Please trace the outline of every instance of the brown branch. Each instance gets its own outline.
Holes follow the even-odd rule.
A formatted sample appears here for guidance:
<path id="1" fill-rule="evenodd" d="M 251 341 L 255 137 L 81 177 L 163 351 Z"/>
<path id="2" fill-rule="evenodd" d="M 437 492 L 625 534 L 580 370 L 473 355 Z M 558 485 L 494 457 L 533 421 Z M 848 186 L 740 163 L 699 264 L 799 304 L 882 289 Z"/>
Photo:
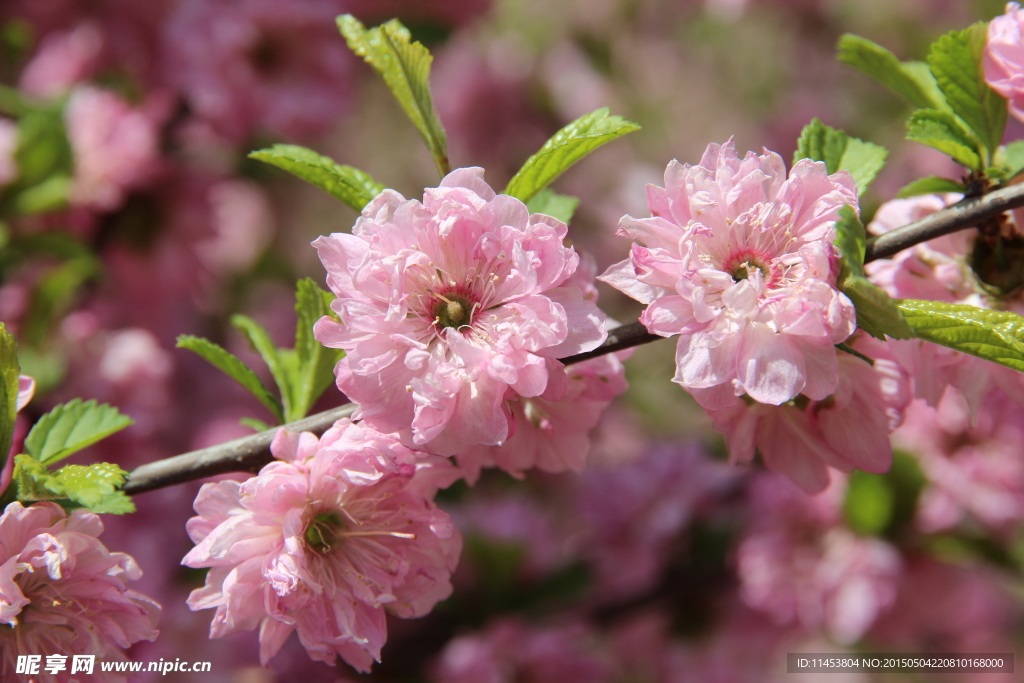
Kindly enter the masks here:
<path id="1" fill-rule="evenodd" d="M 215 446 L 144 465 L 131 472 L 123 490 L 133 494 L 224 473 L 243 471 L 255 472 L 272 460 L 269 446 L 278 428 Z M 914 223 L 869 240 L 866 249 L 865 262 L 888 257 L 902 250 L 934 238 L 976 226 L 1011 209 L 1024 206 L 1024 184 L 1011 186 L 976 198 L 966 199 Z M 641 323 L 633 322 L 611 330 L 605 342 L 594 350 L 560 359 L 567 365 L 655 341 L 664 337 L 649 334 Z M 356 408 L 350 404 L 315 415 L 284 426 L 291 431 L 311 431 L 320 435 L 338 419 L 350 416 Z"/>

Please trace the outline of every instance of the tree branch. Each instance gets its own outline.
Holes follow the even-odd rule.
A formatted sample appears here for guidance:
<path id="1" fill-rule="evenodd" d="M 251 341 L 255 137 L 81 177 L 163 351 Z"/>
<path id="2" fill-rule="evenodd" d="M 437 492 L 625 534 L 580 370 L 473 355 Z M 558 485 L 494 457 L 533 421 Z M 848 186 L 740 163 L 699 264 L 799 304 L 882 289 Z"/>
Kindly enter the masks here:
<path id="1" fill-rule="evenodd" d="M 141 466 L 130 473 L 124 489 L 130 495 L 223 473 L 243 471 L 255 472 L 272 460 L 269 447 L 278 427 L 258 434 Z M 911 224 L 867 241 L 865 262 L 886 258 L 902 250 L 937 237 L 976 226 L 1011 209 L 1024 206 L 1024 183 L 1001 189 L 979 197 L 966 199 Z M 561 359 L 566 366 L 664 338 L 649 334 L 641 323 L 633 322 L 611 330 L 605 342 L 594 350 Z M 357 406 L 351 404 L 323 412 L 283 426 L 292 431 L 311 431 L 321 435 L 339 418 L 351 416 Z"/>
<path id="2" fill-rule="evenodd" d="M 865 262 L 889 257 L 903 250 L 931 239 L 976 226 L 1001 214 L 1006 211 L 1024 206 L 1024 184 L 1016 184 L 978 197 L 968 198 L 961 201 L 911 224 L 870 239 L 866 246 Z"/>
<path id="3" fill-rule="evenodd" d="M 214 446 L 143 465 L 131 472 L 123 488 L 126 493 L 134 494 L 223 473 L 244 471 L 255 472 L 274 459 L 268 450 L 279 426 L 269 430 Z M 284 426 L 293 432 L 310 431 L 320 435 L 339 419 L 351 416 L 357 406 L 350 404 L 316 414 Z"/>

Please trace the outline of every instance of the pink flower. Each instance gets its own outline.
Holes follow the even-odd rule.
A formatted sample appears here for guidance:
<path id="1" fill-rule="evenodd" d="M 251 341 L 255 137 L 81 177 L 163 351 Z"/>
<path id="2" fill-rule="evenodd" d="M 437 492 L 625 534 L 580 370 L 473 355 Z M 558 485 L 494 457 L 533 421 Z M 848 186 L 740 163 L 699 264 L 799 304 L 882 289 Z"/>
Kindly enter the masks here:
<path id="1" fill-rule="evenodd" d="M 110 553 L 98 539 L 104 525 L 96 514 L 79 509 L 68 515 L 58 505 L 48 502 L 36 503 L 27 508 L 16 502 L 9 504 L 0 518 L 0 625 L 0 669 L 9 673 L 15 671 L 17 655 L 43 655 L 61 654 L 70 657 L 77 654 L 94 655 L 101 661 L 127 661 L 123 650 L 141 640 L 154 640 L 158 633 L 155 627 L 161 607 L 145 596 L 126 588 L 127 581 L 139 579 L 141 572 L 133 559 L 124 553 Z M 99 681 L 124 681 L 125 676 L 100 672 L 96 665 L 94 676 Z M 44 680 L 64 683 L 78 679 L 65 671 Z"/>
<path id="2" fill-rule="evenodd" d="M 138 186 L 149 179 L 159 156 L 159 141 L 156 125 L 145 112 L 131 108 L 126 102 L 113 93 L 90 86 L 79 86 L 72 91 L 65 112 L 65 118 L 69 140 L 74 154 L 75 176 L 70 198 L 73 203 L 104 211 L 116 209 L 124 201 L 127 191 Z"/>
<path id="3" fill-rule="evenodd" d="M 640 319 L 651 333 L 663 336 L 679 335 L 675 381 L 693 393 L 702 406 L 715 408 L 737 403 L 736 397 L 746 394 L 760 403 L 780 405 L 801 394 L 819 401 L 835 391 L 839 375 L 834 345 L 846 339 L 855 329 L 855 313 L 851 302 L 836 289 L 837 257 L 834 247 L 835 223 L 842 206 L 857 206 L 856 189 L 848 173 L 827 174 L 823 163 L 801 159 L 787 176 L 782 158 L 771 152 L 739 159 L 731 140 L 724 145 L 710 144 L 698 166 L 671 161 L 665 173 L 665 189 L 648 185 L 648 204 L 653 217 L 639 220 L 626 215 L 620 222 L 619 234 L 635 240 L 629 259 L 611 267 L 601 279 L 648 305 Z"/>
<path id="4" fill-rule="evenodd" d="M 18 170 L 15 159 L 18 143 L 17 124 L 8 119 L 0 118 L 0 188 L 18 177 Z"/>
<path id="5" fill-rule="evenodd" d="M 328 284 L 338 298 L 331 304 L 338 317 L 324 317 L 315 325 L 315 337 L 327 346 L 347 351 L 335 369 L 338 387 L 360 406 L 360 416 L 380 431 L 400 433 L 405 439 L 443 454 L 455 454 L 471 444 L 500 445 L 513 434 L 508 400 L 516 396 L 557 401 L 568 385 L 559 358 L 595 348 L 605 339 L 604 316 L 577 286 L 566 286 L 580 261 L 573 248 L 564 246 L 566 224 L 543 214 L 530 214 L 521 200 L 497 194 L 484 182 L 482 168 L 454 170 L 437 188 L 426 189 L 422 203 L 386 189 L 364 209 L 351 234 L 337 233 L 314 241 L 328 273 Z"/>
<path id="6" fill-rule="evenodd" d="M 296 0 L 283 4 L 274 0 L 181 0 L 165 25 L 166 77 L 181 88 L 196 115 L 209 122 L 220 136 L 236 142 L 263 129 L 291 138 L 307 137 L 328 131 L 345 109 L 349 94 L 349 78 L 353 60 L 337 32 L 334 19 L 346 6 L 334 0 Z"/>
<path id="7" fill-rule="evenodd" d="M 198 515 L 190 520 L 186 529 L 197 544 L 181 562 L 192 567 L 211 567 L 205 586 L 192 592 L 188 604 L 193 610 L 217 608 L 210 632 L 212 638 L 260 628 L 260 661 L 266 664 L 294 630 L 311 658 L 333 665 L 339 656 L 360 671 L 368 671 L 386 639 L 385 609 L 403 618 L 420 617 L 451 592 L 449 577 L 457 562 L 461 541 L 448 516 L 430 501 L 439 485 L 449 485 L 459 474 L 442 459 L 409 451 L 393 437 L 341 419 L 319 441 L 314 434 L 279 431 L 270 449 L 278 459 L 246 482 L 224 481 L 204 484 L 195 502 Z"/>
<path id="8" fill-rule="evenodd" d="M 32 399 L 35 393 L 36 383 L 33 377 L 23 375 L 19 375 L 19 387 L 16 404 L 16 410 L 20 412 Z"/>
<path id="9" fill-rule="evenodd" d="M 474 445 L 457 453 L 457 459 L 469 483 L 476 483 L 482 467 L 496 466 L 520 479 L 525 470 L 535 467 L 545 472 L 582 471 L 590 445 L 589 433 L 597 424 L 611 401 L 627 390 L 623 362 L 632 352 L 621 352 L 613 355 L 606 355 L 568 366 L 565 372 L 568 381 L 564 393 L 557 399 L 516 397 L 510 404 L 515 426 L 514 434 L 501 445 Z M 597 269 L 593 260 L 585 255 L 575 273 L 563 283 L 563 287 L 578 286 L 586 300 L 596 304 L 597 291 L 592 282 Z"/>
<path id="10" fill-rule="evenodd" d="M 1024 13 L 1018 3 L 1011 2 L 1006 5 L 1005 14 L 994 18 L 988 25 L 988 35 L 983 57 L 983 71 L 986 82 L 998 93 L 1009 101 L 1009 112 L 1019 120 L 1024 120 L 1024 47 Z"/>
<path id="11" fill-rule="evenodd" d="M 899 553 L 889 544 L 877 539 L 858 537 L 840 524 L 844 485 L 837 483 L 816 498 L 809 498 L 771 478 L 763 477 L 752 489 L 752 530 L 738 546 L 737 571 L 741 584 L 741 596 L 746 604 L 771 615 L 780 623 L 798 622 L 808 629 L 822 629 L 838 642 L 848 644 L 855 643 L 894 601 L 901 565 Z"/>
<path id="12" fill-rule="evenodd" d="M 892 457 L 889 435 L 902 421 L 903 411 L 911 400 L 907 373 L 892 360 L 885 357 L 885 345 L 865 338 L 857 339 L 857 348 L 874 359 L 874 366 L 852 355 L 841 352 L 839 359 L 839 375 L 835 393 L 820 401 L 802 399 L 780 406 L 744 402 L 709 414 L 715 427 L 726 435 L 732 463 L 750 462 L 758 448 L 768 469 L 785 475 L 808 493 L 817 493 L 829 485 L 829 467 L 848 472 L 855 468 L 877 473 L 888 471 Z"/>
<path id="13" fill-rule="evenodd" d="M 36 54 L 26 66 L 20 78 L 20 87 L 29 96 L 51 100 L 61 95 L 77 83 L 91 76 L 97 70 L 104 44 L 103 32 L 97 23 L 86 21 L 69 31 L 52 33 L 45 38 Z"/>
<path id="14" fill-rule="evenodd" d="M 890 259 L 880 259 L 867 264 L 865 269 L 871 280 L 894 298 L 923 299 L 991 308 L 990 297 L 980 286 L 968 263 L 977 234 L 974 230 L 959 232 L 937 238 L 902 251 Z M 920 340 L 889 340 L 888 344 L 895 360 L 907 370 L 913 382 L 916 396 L 924 399 L 932 406 L 937 406 L 950 385 L 962 393 L 974 415 L 992 389 L 999 388 L 1024 405 L 1024 374 L 1001 365 Z M 874 234 L 882 234 L 924 218 L 962 199 L 960 194 L 943 194 L 893 200 L 882 205 L 867 229 Z"/>
<path id="15" fill-rule="evenodd" d="M 565 683 L 574 682 L 603 683 L 611 680 L 608 664 L 593 632 L 582 623 L 570 623 L 557 626 L 535 627 L 518 620 L 496 621 L 479 633 L 461 636 L 450 641 L 441 654 L 432 679 L 438 683 L 501 683 L 507 681 L 526 683 Z"/>

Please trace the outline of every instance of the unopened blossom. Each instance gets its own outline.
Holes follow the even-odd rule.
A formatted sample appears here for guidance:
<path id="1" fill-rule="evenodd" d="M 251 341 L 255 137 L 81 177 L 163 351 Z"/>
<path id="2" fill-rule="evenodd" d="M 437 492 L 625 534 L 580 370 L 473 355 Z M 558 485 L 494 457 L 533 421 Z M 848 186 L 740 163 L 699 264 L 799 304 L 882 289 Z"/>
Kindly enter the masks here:
<path id="1" fill-rule="evenodd" d="M 190 520 L 186 530 L 197 544 L 182 561 L 190 567 L 210 567 L 205 586 L 192 592 L 188 604 L 193 610 L 216 608 L 209 636 L 217 638 L 240 631 L 259 629 L 261 662 L 266 664 L 294 631 L 311 658 L 333 665 L 339 657 L 364 673 L 378 658 L 386 637 L 385 610 L 404 618 L 420 617 L 452 592 L 449 577 L 456 564 L 462 542 L 448 515 L 431 502 L 437 487 L 449 484 L 459 475 L 444 459 L 411 452 L 394 437 L 342 419 L 319 439 L 311 433 L 278 432 L 270 449 L 277 459 L 246 482 L 224 481 L 203 485 L 194 505 L 198 515 Z"/>
<path id="2" fill-rule="evenodd" d="M 422 203 L 387 189 L 366 206 L 350 234 L 336 233 L 314 241 L 328 274 L 327 283 L 337 297 L 331 305 L 336 315 L 322 318 L 313 329 L 317 339 L 329 347 L 345 349 L 346 355 L 335 368 L 338 387 L 360 407 L 358 415 L 380 431 L 400 433 L 406 440 L 449 456 L 472 444 L 499 445 L 511 436 L 514 425 L 508 400 L 517 397 L 557 400 L 565 394 L 568 381 L 559 358 L 596 348 L 605 338 L 604 316 L 578 287 L 565 284 L 577 268 L 579 256 L 563 243 L 567 225 L 549 216 L 529 213 L 524 203 L 508 195 L 496 195 L 484 180 L 480 167 L 452 171 L 437 188 L 426 189 Z"/>
<path id="3" fill-rule="evenodd" d="M 128 191 L 148 181 L 155 169 L 159 153 L 159 139 L 156 124 L 144 110 L 134 108 L 112 92 L 91 86 L 78 86 L 71 92 L 65 111 L 68 138 L 74 155 L 74 179 L 69 200 L 74 204 L 103 211 L 115 210 L 122 204 Z"/>
<path id="4" fill-rule="evenodd" d="M 110 553 L 99 539 L 104 526 L 96 514 L 81 510 L 68 514 L 57 504 L 40 501 L 26 508 L 19 501 L 9 504 L 0 518 L 0 670 L 6 672 L 4 680 L 13 680 L 18 655 L 40 655 L 44 664 L 48 655 L 61 654 L 70 658 L 76 655 L 91 655 L 104 662 L 122 662 L 127 660 L 124 650 L 138 641 L 155 639 L 159 633 L 155 627 L 161 607 L 147 597 L 127 587 L 128 582 L 140 579 L 141 572 L 133 559 L 124 553 Z M 38 680 L 48 683 L 62 683 L 80 680 L 80 675 L 71 676 L 69 666 L 63 672 L 41 675 Z M 97 664 L 90 679 L 109 683 L 126 681 L 125 675 L 101 671 Z"/>
<path id="5" fill-rule="evenodd" d="M 639 319 L 653 335 L 678 336 L 676 382 L 692 392 L 700 404 L 711 409 L 735 404 L 744 393 L 760 403 L 780 405 L 801 394 L 819 401 L 834 392 L 839 378 L 835 346 L 855 330 L 855 311 L 849 299 L 837 290 L 838 256 L 833 244 L 840 208 L 858 205 L 854 180 L 844 171 L 828 176 L 824 163 L 801 159 L 787 174 L 780 155 L 767 151 L 738 158 L 732 140 L 722 145 L 710 144 L 698 166 L 671 161 L 665 173 L 665 187 L 648 186 L 649 219 L 622 218 L 618 234 L 634 241 L 629 259 L 612 266 L 601 279 L 648 306 Z"/>
<path id="6" fill-rule="evenodd" d="M 0 118 L 0 187 L 8 184 L 17 178 L 18 172 L 15 157 L 18 142 L 17 123 L 8 119 Z"/>
<path id="7" fill-rule="evenodd" d="M 839 643 L 852 644 L 861 638 L 879 616 L 894 603 L 901 565 L 899 553 L 892 545 L 879 539 L 859 537 L 842 525 L 842 502 L 845 485 L 837 480 L 828 490 L 813 498 L 771 477 L 761 477 L 751 489 L 751 528 L 737 548 L 737 573 L 741 584 L 740 593 L 745 604 L 770 615 L 780 624 L 798 623 L 811 630 L 822 630 Z"/>
<path id="8" fill-rule="evenodd" d="M 1017 2 L 1009 2 L 1005 8 L 1005 14 L 996 17 L 989 22 L 987 38 L 982 63 L 985 82 L 1008 101 L 1010 114 L 1024 121 L 1024 52 L 1021 48 L 1024 43 L 1024 11 Z"/>
<path id="9" fill-rule="evenodd" d="M 819 402 L 801 398 L 781 406 L 745 402 L 717 411 L 708 411 L 715 428 L 726 435 L 731 463 L 750 462 L 758 449 L 767 468 L 786 476 L 808 493 L 816 493 L 824 489 L 830 482 L 829 467 L 848 473 L 854 468 L 876 473 L 888 471 L 893 453 L 888 435 L 902 422 L 903 412 L 911 399 L 907 374 L 887 353 L 884 345 L 862 337 L 857 340 L 857 347 L 873 359 L 873 364 L 849 353 L 840 353 L 838 380 L 834 393 Z"/>
<path id="10" fill-rule="evenodd" d="M 890 258 L 874 260 L 864 266 L 870 279 L 894 298 L 928 300 L 991 308 L 993 303 L 969 265 L 977 230 L 969 230 L 938 237 L 904 250 Z M 962 393 L 972 413 L 976 414 L 985 397 L 995 388 L 1001 389 L 1018 402 L 1024 405 L 1024 373 L 983 359 L 922 340 L 888 340 L 893 358 L 908 371 L 913 383 L 916 397 L 924 399 L 932 406 L 937 406 L 950 385 Z M 868 226 L 869 233 L 880 235 L 917 221 L 959 201 L 963 195 L 951 193 L 892 200 L 881 206 Z"/>

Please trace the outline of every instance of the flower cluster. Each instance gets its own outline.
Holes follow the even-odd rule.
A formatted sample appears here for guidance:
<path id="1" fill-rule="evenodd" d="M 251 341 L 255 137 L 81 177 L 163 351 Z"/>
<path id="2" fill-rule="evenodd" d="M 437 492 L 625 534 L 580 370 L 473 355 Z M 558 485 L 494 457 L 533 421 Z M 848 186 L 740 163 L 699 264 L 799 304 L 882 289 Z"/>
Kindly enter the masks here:
<path id="1" fill-rule="evenodd" d="M 182 561 L 190 567 L 210 567 L 205 586 L 194 591 L 188 600 L 192 609 L 216 608 L 210 632 L 211 639 L 259 628 L 261 661 L 266 664 L 294 631 L 312 658 L 332 664 L 340 657 L 360 671 L 368 671 L 386 639 L 385 610 L 405 619 L 423 615 L 452 592 L 449 577 L 457 561 L 462 542 L 449 517 L 430 501 L 438 487 L 449 485 L 458 475 L 443 459 L 416 453 L 401 445 L 395 437 L 342 419 L 319 439 L 314 434 L 279 431 L 270 449 L 277 459 L 246 482 L 224 481 L 204 485 L 194 505 L 198 515 L 188 522 L 188 533 L 197 544 Z"/>

